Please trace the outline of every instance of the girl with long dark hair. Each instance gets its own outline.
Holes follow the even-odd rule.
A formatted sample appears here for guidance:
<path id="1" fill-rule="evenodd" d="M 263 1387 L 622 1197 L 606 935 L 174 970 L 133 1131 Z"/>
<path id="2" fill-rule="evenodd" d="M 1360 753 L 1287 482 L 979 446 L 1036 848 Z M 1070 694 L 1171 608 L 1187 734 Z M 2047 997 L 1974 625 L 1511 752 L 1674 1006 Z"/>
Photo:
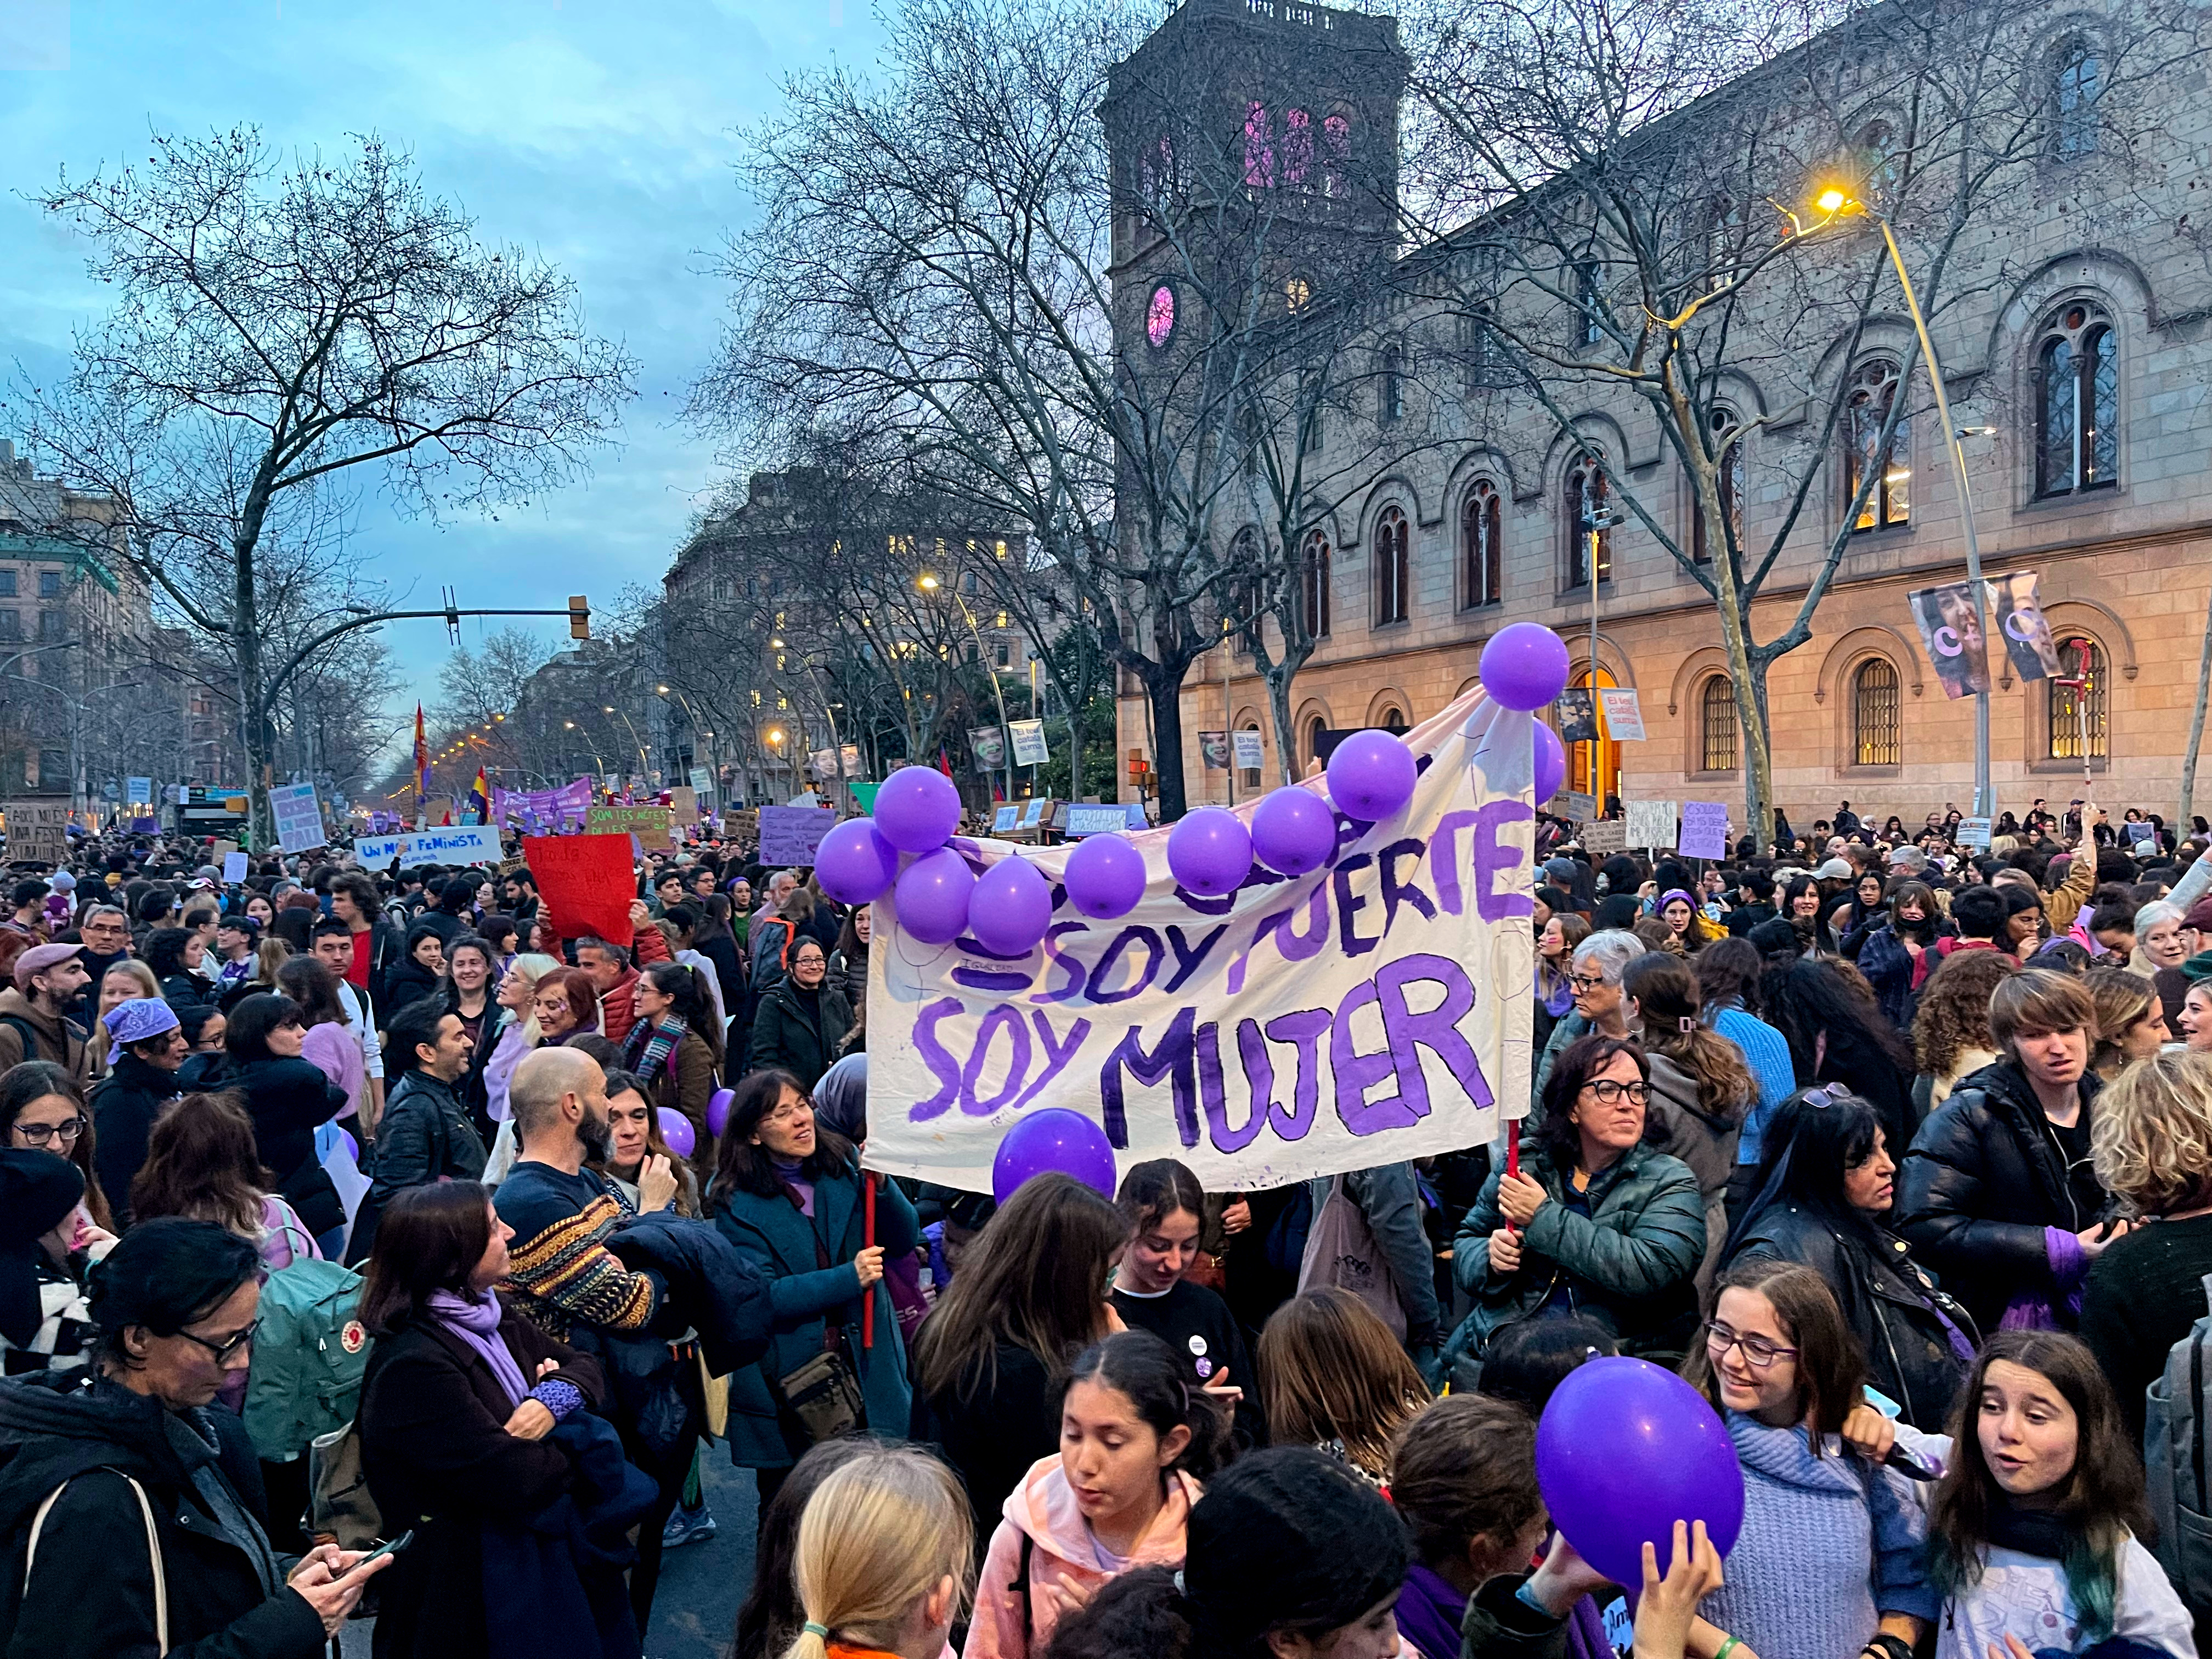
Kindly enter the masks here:
<path id="1" fill-rule="evenodd" d="M 95 1173 L 96 1141 L 92 1114 L 76 1079 L 64 1067 L 52 1061 L 28 1060 L 0 1074 L 0 1146 L 13 1149 L 46 1151 L 76 1164 L 85 1179 L 82 1207 L 93 1226 L 112 1232 L 114 1221 Z"/>
<path id="2" fill-rule="evenodd" d="M 636 1017 L 623 1046 L 624 1067 L 641 1080 L 655 1106 L 674 1109 L 691 1122 L 697 1147 L 706 1149 L 713 1139 L 707 1124 L 707 1107 L 715 1090 L 722 1052 L 719 1022 L 700 972 L 688 964 L 674 961 L 650 963 L 640 969 L 632 994 Z"/>
<path id="3" fill-rule="evenodd" d="M 1122 1179 L 1115 1201 L 1131 1231 L 1130 1242 L 1115 1272 L 1109 1299 L 1130 1328 L 1152 1331 L 1183 1360 L 1188 1384 L 1199 1390 L 1242 1389 L 1242 1401 L 1224 1394 L 1224 1403 L 1234 1402 L 1238 1439 L 1243 1443 L 1267 1443 L 1254 1375 L 1237 1322 L 1219 1294 L 1187 1277 L 1197 1258 L 1206 1212 L 1206 1197 L 1194 1173 L 1174 1159 L 1155 1159 L 1133 1165 Z"/>
<path id="4" fill-rule="evenodd" d="M 1869 918 L 1846 945 L 1845 954 L 1854 957 L 1874 993 L 1883 1014 L 1899 1032 L 1909 1030 L 1926 980 L 1942 959 L 1935 946 L 1946 930 L 1933 890 L 1925 883 L 1910 879 L 1899 882 L 1888 896 L 1887 912 Z"/>
<path id="5" fill-rule="evenodd" d="M 1756 1095 L 1753 1081 L 1742 1055 L 1731 1042 L 1699 1022 L 1697 981 L 1686 963 L 1663 952 L 1652 952 L 1632 961 L 1623 973 L 1622 986 L 1650 1066 L 1648 1138 L 1652 1145 L 1686 1163 L 1696 1176 L 1705 1208 L 1708 1244 L 1697 1273 L 1700 1293 L 1708 1289 L 1728 1224 L 1724 1200 L 1735 1168 L 1740 1127 Z"/>
<path id="6" fill-rule="evenodd" d="M 1865 983 L 1845 965 L 1816 959 L 1801 960 L 1784 969 L 1768 971 L 1762 988 L 1765 1018 L 1782 1032 L 1789 1045 L 1798 1085 L 1838 1083 L 1873 1103 L 1891 1146 L 1910 1146 L 1917 1122 L 1905 1079 L 1911 1075 L 1912 1059 L 1904 1039 L 1886 1018 Z"/>

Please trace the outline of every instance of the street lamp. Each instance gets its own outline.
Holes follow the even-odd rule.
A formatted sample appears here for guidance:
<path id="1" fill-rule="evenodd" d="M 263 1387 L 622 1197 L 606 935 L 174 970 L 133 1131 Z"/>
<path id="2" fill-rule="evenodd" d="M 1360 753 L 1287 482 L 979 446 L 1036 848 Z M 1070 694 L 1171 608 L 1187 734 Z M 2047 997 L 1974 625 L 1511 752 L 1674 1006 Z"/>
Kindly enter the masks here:
<path id="1" fill-rule="evenodd" d="M 977 647 L 978 659 L 988 672 L 1001 719 L 1002 767 L 1007 779 L 1007 795 L 1011 799 L 1012 777 L 1011 723 L 1007 713 L 1000 677 L 995 665 L 990 661 L 974 617 L 957 588 L 948 589 L 957 602 Z M 917 586 L 925 592 L 935 592 L 944 586 L 934 574 L 925 571 L 917 579 Z"/>
<path id="2" fill-rule="evenodd" d="M 1908 308 L 1928 369 L 1943 439 L 1954 465 L 1965 533 L 1969 594 L 1985 655 L 1989 640 L 1983 574 L 1962 442 L 1964 433 L 1953 423 L 1945 384 L 1923 316 L 1889 221 L 1844 189 L 1831 185 L 1815 196 L 1814 205 L 1831 221 L 1856 215 L 1870 218 L 1878 225 Z M 1976 693 L 1975 817 L 1986 819 L 1994 815 L 1990 779 L 1990 695 L 1985 683 Z M 1986 661 L 1982 678 L 1987 679 Z"/>

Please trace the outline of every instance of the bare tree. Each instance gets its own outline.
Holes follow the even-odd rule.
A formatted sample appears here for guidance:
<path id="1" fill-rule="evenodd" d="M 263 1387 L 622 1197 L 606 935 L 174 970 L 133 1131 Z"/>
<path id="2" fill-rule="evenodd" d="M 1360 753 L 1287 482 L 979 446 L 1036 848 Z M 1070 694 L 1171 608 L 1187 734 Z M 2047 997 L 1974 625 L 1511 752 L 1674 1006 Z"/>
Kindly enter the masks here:
<path id="1" fill-rule="evenodd" d="M 302 580 L 339 541 L 331 521 L 349 506 L 337 485 L 346 476 L 375 477 L 402 508 L 434 514 L 520 500 L 576 476 L 632 391 L 630 357 L 584 327 L 571 280 L 538 257 L 480 242 L 468 218 L 425 191 L 410 161 L 373 137 L 357 140 L 341 158 L 282 158 L 249 127 L 196 139 L 155 136 L 149 164 L 59 184 L 34 198 L 92 241 L 91 274 L 118 291 L 111 314 L 78 336 L 71 375 L 58 389 L 24 388 L 32 447 L 68 478 L 113 497 L 129 529 L 131 550 L 173 611 L 202 635 L 225 641 L 241 713 L 258 841 L 267 840 L 272 712 L 313 642 L 279 656 L 265 641 L 264 550 L 281 539 L 303 557 Z"/>

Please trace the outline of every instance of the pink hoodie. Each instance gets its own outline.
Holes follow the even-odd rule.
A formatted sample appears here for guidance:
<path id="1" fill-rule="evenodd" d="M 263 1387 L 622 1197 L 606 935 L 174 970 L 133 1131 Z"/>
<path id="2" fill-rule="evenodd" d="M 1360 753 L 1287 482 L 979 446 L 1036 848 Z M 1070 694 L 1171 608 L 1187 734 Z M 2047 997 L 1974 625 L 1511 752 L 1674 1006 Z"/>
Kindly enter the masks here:
<path id="1" fill-rule="evenodd" d="M 1062 1609 L 1053 1587 L 1065 1585 L 1085 1601 L 1116 1572 L 1147 1565 L 1182 1566 L 1188 1514 L 1203 1491 L 1198 1480 L 1181 1471 L 1170 1475 L 1164 1502 L 1151 1527 L 1127 1559 L 1111 1569 L 1100 1565 L 1099 1549 L 1056 1455 L 1037 1462 L 1005 1503 L 1003 1521 L 992 1538 L 979 1583 L 972 1620 L 962 1659 L 1024 1659 L 1046 1647 Z M 1027 1595 L 1010 1588 L 1021 1571 L 1024 1538 L 1030 1540 Z"/>

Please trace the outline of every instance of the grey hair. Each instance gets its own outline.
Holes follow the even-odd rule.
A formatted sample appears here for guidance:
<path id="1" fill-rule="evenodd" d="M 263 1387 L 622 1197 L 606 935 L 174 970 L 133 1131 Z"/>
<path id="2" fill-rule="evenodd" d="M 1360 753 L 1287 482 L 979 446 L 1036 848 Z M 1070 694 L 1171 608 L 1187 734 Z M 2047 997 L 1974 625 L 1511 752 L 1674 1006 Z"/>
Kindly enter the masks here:
<path id="1" fill-rule="evenodd" d="M 103 903 L 88 908 L 80 919 L 80 927 L 84 922 L 104 917 L 114 917 L 128 924 L 129 919 L 124 909 L 113 904 Z"/>
<path id="2" fill-rule="evenodd" d="M 2164 921 L 2185 922 L 2185 914 L 2179 906 L 2166 899 L 2156 899 L 2143 905 L 2136 912 L 2134 927 L 2138 937 L 2154 926 Z"/>
<path id="3" fill-rule="evenodd" d="M 1645 944 L 1632 933 L 1617 928 L 1592 933 L 1575 950 L 1571 961 L 1577 969 L 1594 968 L 1608 985 L 1618 985 L 1628 963 L 1646 952 Z"/>

